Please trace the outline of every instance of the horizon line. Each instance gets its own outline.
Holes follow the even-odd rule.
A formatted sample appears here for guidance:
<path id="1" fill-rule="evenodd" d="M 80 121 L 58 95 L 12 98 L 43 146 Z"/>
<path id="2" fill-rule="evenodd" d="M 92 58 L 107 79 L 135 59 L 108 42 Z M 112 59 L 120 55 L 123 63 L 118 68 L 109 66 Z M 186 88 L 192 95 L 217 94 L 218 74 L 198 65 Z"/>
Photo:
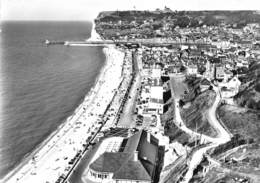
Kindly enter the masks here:
<path id="1" fill-rule="evenodd" d="M 127 9 L 124 9 L 120 10 L 107 10 L 101 11 L 97 13 L 97 16 L 95 16 L 95 18 L 83 19 L 6 19 L 0 18 L 1 23 L 2 22 L 7 21 L 43 21 L 41 22 L 48 21 L 63 21 L 80 22 L 91 22 L 95 20 L 95 19 L 98 15 L 99 13 L 104 12 L 122 11 L 152 11 L 150 12 L 156 11 L 156 9 L 152 10 L 140 9 L 131 9 L 125 10 Z M 195 10 L 197 9 L 189 10 L 185 9 L 181 10 L 174 10 L 169 8 L 169 9 L 173 12 L 178 11 L 176 12 L 187 11 L 185 12 L 194 11 L 202 11 L 200 12 L 207 11 L 228 11 L 232 12 L 239 11 L 250 11 L 255 12 L 260 14 L 260 8 L 259 10 L 255 9 L 213 9 Z M 164 11 L 164 9 L 160 9 L 158 10 Z M 168 8 L 167 6 L 166 7 Z"/>

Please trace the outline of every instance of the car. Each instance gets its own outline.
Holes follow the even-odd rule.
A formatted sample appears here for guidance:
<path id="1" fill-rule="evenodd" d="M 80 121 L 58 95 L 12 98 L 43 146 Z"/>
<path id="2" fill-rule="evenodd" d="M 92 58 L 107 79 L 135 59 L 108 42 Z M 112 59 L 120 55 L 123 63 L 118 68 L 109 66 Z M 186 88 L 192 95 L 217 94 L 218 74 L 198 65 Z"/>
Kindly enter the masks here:
<path id="1" fill-rule="evenodd" d="M 137 115 L 138 120 L 139 119 L 143 119 L 144 117 L 141 115 Z"/>
<path id="2" fill-rule="evenodd" d="M 142 122 L 138 122 L 137 120 L 136 124 L 138 124 L 142 125 Z"/>

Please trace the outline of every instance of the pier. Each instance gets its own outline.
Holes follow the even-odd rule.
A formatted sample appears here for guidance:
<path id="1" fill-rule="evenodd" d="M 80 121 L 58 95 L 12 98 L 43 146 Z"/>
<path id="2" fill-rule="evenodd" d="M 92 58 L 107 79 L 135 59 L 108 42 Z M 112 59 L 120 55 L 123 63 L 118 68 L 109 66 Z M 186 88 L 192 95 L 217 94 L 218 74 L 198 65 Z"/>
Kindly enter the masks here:
<path id="1" fill-rule="evenodd" d="M 208 47 L 213 47 L 213 45 L 211 43 L 207 42 L 181 42 L 173 40 L 151 40 L 153 39 L 146 40 L 142 39 L 142 40 L 135 39 L 137 40 L 100 40 L 94 41 L 90 40 L 82 41 L 52 41 L 46 40 L 45 43 L 47 45 L 60 45 L 60 44 L 68 46 L 97 46 L 114 45 L 135 46 L 139 47 L 143 45 L 144 46 L 150 46 L 157 47 L 170 46 L 174 47 L 189 46 Z"/>

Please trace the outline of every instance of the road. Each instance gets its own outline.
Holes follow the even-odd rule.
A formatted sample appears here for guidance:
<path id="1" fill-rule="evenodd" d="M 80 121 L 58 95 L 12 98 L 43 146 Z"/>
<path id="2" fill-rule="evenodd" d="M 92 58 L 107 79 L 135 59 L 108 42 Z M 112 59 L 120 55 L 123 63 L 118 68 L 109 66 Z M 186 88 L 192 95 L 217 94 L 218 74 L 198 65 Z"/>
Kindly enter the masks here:
<path id="1" fill-rule="evenodd" d="M 175 109 L 175 121 L 177 126 L 182 130 L 192 136 L 192 137 L 197 136 L 201 137 L 201 142 L 209 142 L 211 143 L 207 146 L 200 149 L 195 152 L 194 153 L 189 164 L 189 168 L 183 179 L 182 183 L 188 183 L 192 177 L 194 169 L 199 165 L 203 158 L 205 153 L 210 149 L 218 146 L 229 141 L 231 137 L 229 133 L 223 128 L 219 122 L 216 117 L 216 110 L 221 100 L 220 93 L 217 87 L 213 86 L 213 88 L 216 93 L 216 97 L 214 102 L 210 109 L 208 111 L 208 119 L 211 125 L 216 129 L 218 133 L 218 137 L 217 138 L 213 138 L 203 134 L 199 134 L 186 127 L 185 124 L 182 119 L 180 113 L 179 103 L 180 95 L 176 95 L 175 92 L 175 88 L 171 83 L 172 95 L 174 97 Z"/>
<path id="2" fill-rule="evenodd" d="M 229 139 L 230 141 L 230 135 L 219 122 L 216 117 L 216 111 L 219 104 L 221 100 L 220 92 L 218 88 L 215 86 L 213 86 L 213 90 L 215 91 L 216 95 L 216 97 L 214 102 L 210 109 L 209 108 L 208 113 L 207 115 L 209 123 L 217 130 L 218 134 L 218 136 L 217 136 L 219 143 L 220 141 L 227 142 Z"/>
<path id="3" fill-rule="evenodd" d="M 141 84 L 141 78 L 137 62 L 137 57 L 136 55 L 131 59 L 135 59 L 133 61 L 136 73 L 136 74 L 135 78 L 128 95 L 128 98 L 123 108 L 123 111 L 121 115 L 120 114 L 120 119 L 117 126 L 119 127 L 130 128 L 135 127 L 135 117 L 134 113 L 136 105 L 136 101 L 138 94 L 137 88 L 139 88 Z"/>
<path id="4" fill-rule="evenodd" d="M 171 82 L 170 87 L 171 85 L 172 96 L 174 97 L 175 113 L 175 124 L 182 130 L 188 134 L 192 137 L 197 137 L 198 139 L 201 138 L 201 142 L 216 142 L 216 139 L 213 138 L 203 134 L 195 132 L 188 128 L 187 127 L 184 122 L 181 116 L 180 112 L 179 101 L 183 91 L 180 90 L 180 88 L 186 89 L 186 87 L 179 85 L 182 83 L 175 83 L 178 82 L 182 82 L 182 80 L 178 81 L 180 78 L 180 76 L 175 77 L 177 78 L 171 78 Z"/>

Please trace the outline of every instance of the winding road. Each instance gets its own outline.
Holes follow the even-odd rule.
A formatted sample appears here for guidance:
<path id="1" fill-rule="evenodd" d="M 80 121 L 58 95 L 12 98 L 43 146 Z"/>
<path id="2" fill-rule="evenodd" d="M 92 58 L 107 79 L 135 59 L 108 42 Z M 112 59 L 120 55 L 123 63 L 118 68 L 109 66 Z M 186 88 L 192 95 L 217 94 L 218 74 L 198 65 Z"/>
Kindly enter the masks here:
<path id="1" fill-rule="evenodd" d="M 193 137 L 196 136 L 201 138 L 201 142 L 203 143 L 207 142 L 210 143 L 208 146 L 201 148 L 194 153 L 191 159 L 189 164 L 189 168 L 183 179 L 182 183 L 188 183 L 191 179 L 192 178 L 194 169 L 199 165 L 202 160 L 205 153 L 210 149 L 214 147 L 216 147 L 227 142 L 231 139 L 231 134 L 228 133 L 219 122 L 216 117 L 216 110 L 221 100 L 221 98 L 219 90 L 216 86 L 213 86 L 213 90 L 215 91 L 216 95 L 215 101 L 214 101 L 213 105 L 209 109 L 207 114 L 209 123 L 217 130 L 218 134 L 217 138 L 210 137 L 206 135 L 197 133 L 186 127 L 185 124 L 182 119 L 180 114 L 179 101 L 179 97 L 174 94 L 174 89 L 175 88 L 171 87 L 175 105 L 175 122 L 176 124 L 179 128 Z"/>

